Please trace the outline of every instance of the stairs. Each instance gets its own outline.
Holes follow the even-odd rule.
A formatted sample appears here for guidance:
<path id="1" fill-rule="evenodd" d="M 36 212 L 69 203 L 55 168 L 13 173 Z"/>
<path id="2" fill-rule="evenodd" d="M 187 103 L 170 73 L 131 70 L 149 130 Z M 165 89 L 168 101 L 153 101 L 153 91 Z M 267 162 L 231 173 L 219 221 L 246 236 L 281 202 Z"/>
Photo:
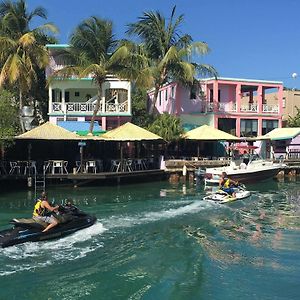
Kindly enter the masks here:
<path id="1" fill-rule="evenodd" d="M 39 174 L 35 173 L 34 178 L 35 195 L 37 195 L 37 192 L 40 191 L 45 191 L 46 186 L 46 182 L 45 173 L 44 170 L 42 174 Z"/>

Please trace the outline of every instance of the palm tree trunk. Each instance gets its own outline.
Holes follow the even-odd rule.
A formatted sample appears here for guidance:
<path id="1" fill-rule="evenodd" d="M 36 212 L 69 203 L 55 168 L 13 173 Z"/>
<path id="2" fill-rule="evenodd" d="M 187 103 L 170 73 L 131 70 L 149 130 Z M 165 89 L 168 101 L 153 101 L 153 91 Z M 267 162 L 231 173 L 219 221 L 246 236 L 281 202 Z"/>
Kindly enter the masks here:
<path id="1" fill-rule="evenodd" d="M 156 106 L 157 101 L 159 93 L 159 91 L 162 85 L 166 78 L 167 74 L 167 70 L 166 66 L 164 66 L 160 74 L 159 82 L 158 80 L 155 84 L 155 90 L 153 100 L 151 103 L 151 105 L 149 111 L 150 114 L 153 114 L 155 106 Z"/>
<path id="2" fill-rule="evenodd" d="M 151 102 L 151 104 L 149 110 L 149 114 L 153 114 L 155 106 L 156 106 L 157 101 L 159 92 L 159 88 L 161 88 L 157 85 L 156 84 L 155 89 L 153 99 Z"/>
<path id="3" fill-rule="evenodd" d="M 23 119 L 22 115 L 23 103 L 23 96 L 21 88 L 19 88 L 19 120 L 22 132 L 24 133 L 25 131 Z"/>
<path id="4" fill-rule="evenodd" d="M 102 98 L 102 89 L 101 84 L 99 84 L 98 95 L 95 107 L 93 113 L 89 128 L 89 133 L 93 134 L 94 123 L 98 112 L 100 107 L 100 105 Z"/>

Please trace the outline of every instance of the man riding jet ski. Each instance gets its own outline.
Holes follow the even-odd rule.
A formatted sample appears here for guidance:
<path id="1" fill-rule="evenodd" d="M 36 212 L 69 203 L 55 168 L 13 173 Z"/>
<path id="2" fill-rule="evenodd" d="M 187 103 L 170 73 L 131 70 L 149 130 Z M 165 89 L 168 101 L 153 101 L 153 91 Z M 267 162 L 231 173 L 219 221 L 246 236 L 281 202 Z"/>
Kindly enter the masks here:
<path id="1" fill-rule="evenodd" d="M 13 228 L 0 231 L 0 247 L 4 248 L 10 246 L 30 241 L 32 242 L 39 241 L 61 237 L 73 233 L 78 230 L 92 226 L 96 221 L 96 217 L 85 213 L 80 210 L 71 203 L 70 202 L 63 206 L 53 207 L 49 205 L 54 210 L 58 212 L 54 214 L 53 218 L 56 224 L 51 223 L 49 219 L 36 218 L 35 214 L 33 218 L 23 219 L 14 219 L 9 222 L 15 226 Z M 36 210 L 37 205 L 36 203 L 35 208 Z"/>
<path id="2" fill-rule="evenodd" d="M 225 203 L 237 200 L 246 198 L 250 196 L 250 192 L 245 189 L 245 186 L 228 178 L 226 172 L 223 172 L 219 183 L 219 190 L 203 198 L 205 200 L 212 200 L 221 203 Z"/>

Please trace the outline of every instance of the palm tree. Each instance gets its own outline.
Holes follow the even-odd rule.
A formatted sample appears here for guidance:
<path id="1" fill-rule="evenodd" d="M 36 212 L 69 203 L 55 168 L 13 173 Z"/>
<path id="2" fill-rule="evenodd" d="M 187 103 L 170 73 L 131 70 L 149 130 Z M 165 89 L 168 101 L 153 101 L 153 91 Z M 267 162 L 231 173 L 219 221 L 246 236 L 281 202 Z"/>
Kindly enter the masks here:
<path id="1" fill-rule="evenodd" d="M 179 140 L 184 131 L 180 119 L 176 116 L 170 115 L 166 113 L 164 113 L 156 118 L 156 119 L 148 128 L 150 131 L 160 136 L 166 141 L 169 143 L 173 141 Z"/>
<path id="2" fill-rule="evenodd" d="M 7 0 L 0 3 L 0 14 L 1 22 L 5 24 L 4 29 L 2 26 L 3 32 L 12 37 L 14 36 L 18 37 L 20 34 L 22 35 L 30 31 L 29 26 L 34 17 L 39 17 L 47 20 L 47 15 L 46 11 L 43 7 L 39 7 L 35 8 L 32 12 L 28 12 L 27 9 L 26 4 L 24 0 L 20 0 L 16 2 L 11 1 Z"/>
<path id="3" fill-rule="evenodd" d="M 98 91 L 98 95 L 90 124 L 89 132 L 92 133 L 95 120 L 101 104 L 102 90 L 102 86 L 108 75 L 115 75 L 126 79 L 126 73 L 125 66 L 121 63 L 122 61 L 123 53 L 118 50 L 119 41 L 114 38 L 112 23 L 113 22 L 92 16 L 79 24 L 70 38 L 70 47 L 66 56 L 66 58 L 70 58 L 70 64 L 54 74 L 54 76 L 59 75 L 66 77 L 72 75 L 76 75 L 81 78 L 83 77 L 92 76 L 93 80 L 97 86 Z"/>
<path id="4" fill-rule="evenodd" d="M 191 61 L 193 54 L 205 55 L 210 51 L 207 44 L 203 42 L 193 42 L 192 37 L 187 34 L 180 35 L 179 27 L 183 21 L 183 14 L 175 19 L 175 13 L 176 7 L 174 7 L 171 14 L 169 23 L 159 12 L 145 12 L 138 22 L 129 24 L 127 33 L 131 35 L 134 34 L 139 36 L 142 42 L 142 46 L 145 52 L 145 56 L 148 60 L 147 70 L 150 71 L 152 80 L 152 87 L 154 87 L 154 97 L 149 112 L 153 113 L 158 97 L 159 89 L 169 80 L 176 80 L 187 85 L 193 84 L 195 74 L 204 75 L 211 75 L 216 76 L 217 72 L 212 66 L 203 64 L 200 65 Z"/>
<path id="5" fill-rule="evenodd" d="M 181 137 L 184 132 L 184 130 L 182 126 L 180 118 L 176 116 L 167 114 L 168 113 L 164 113 L 164 114 L 158 116 L 157 115 L 155 120 L 148 128 L 148 130 L 160 136 L 166 141 L 165 154 L 166 156 L 167 154 L 169 145 L 173 142 L 178 142 L 181 138 Z"/>
<path id="6" fill-rule="evenodd" d="M 44 9 L 40 7 L 28 13 L 24 0 L 20 0 L 14 3 L 10 1 L 3 1 L 0 5 L 0 62 L 1 66 L 0 79 L 0 88 L 7 84 L 13 86 L 16 84 L 19 94 L 20 121 L 23 132 L 24 128 L 21 118 L 21 113 L 24 103 L 23 98 L 24 94 L 30 90 L 33 83 L 37 81 L 37 73 L 41 69 L 45 68 L 48 64 L 49 57 L 47 49 L 44 46 L 48 39 L 47 32 L 57 32 L 56 27 L 49 23 L 43 25 L 31 30 L 30 24 L 34 17 L 39 17 L 46 18 L 46 13 Z"/>

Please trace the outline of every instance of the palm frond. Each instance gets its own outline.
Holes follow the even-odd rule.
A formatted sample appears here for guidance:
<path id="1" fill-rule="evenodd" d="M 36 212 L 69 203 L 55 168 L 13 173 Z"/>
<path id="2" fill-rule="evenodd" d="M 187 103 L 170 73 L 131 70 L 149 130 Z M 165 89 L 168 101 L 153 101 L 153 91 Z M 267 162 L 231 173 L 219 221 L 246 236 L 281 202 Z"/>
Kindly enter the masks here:
<path id="1" fill-rule="evenodd" d="M 205 76 L 212 76 L 216 78 L 217 78 L 218 74 L 217 70 L 212 66 L 207 64 L 203 64 L 199 65 L 200 64 L 194 64 L 197 75 L 198 76 L 202 77 Z"/>
<path id="2" fill-rule="evenodd" d="M 163 57 L 158 65 L 158 68 L 161 69 L 165 66 L 172 63 L 173 62 L 178 61 L 178 52 L 175 46 L 171 46 L 168 50 L 164 57 Z"/>
<path id="3" fill-rule="evenodd" d="M 20 46 L 24 47 L 25 48 L 30 46 L 36 42 L 36 40 L 34 34 L 31 32 L 27 32 L 29 33 L 26 33 L 19 38 L 19 42 Z"/>

